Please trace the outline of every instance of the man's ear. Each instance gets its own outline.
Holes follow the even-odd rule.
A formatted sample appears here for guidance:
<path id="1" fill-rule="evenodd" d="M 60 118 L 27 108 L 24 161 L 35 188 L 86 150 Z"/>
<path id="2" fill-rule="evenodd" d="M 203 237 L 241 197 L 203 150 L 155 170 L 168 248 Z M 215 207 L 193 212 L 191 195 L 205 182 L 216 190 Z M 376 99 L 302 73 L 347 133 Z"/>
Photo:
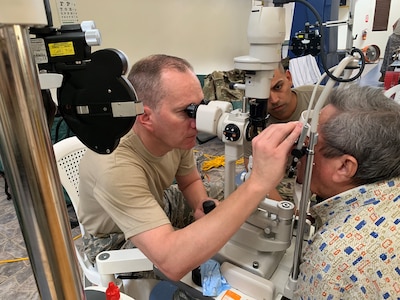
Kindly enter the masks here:
<path id="1" fill-rule="evenodd" d="M 286 70 L 285 73 L 285 75 L 288 81 L 292 83 L 292 87 L 293 86 L 293 82 L 291 72 L 288 70 Z"/>
<path id="2" fill-rule="evenodd" d="M 336 163 L 336 168 L 335 172 L 333 176 L 333 180 L 336 182 L 345 182 L 351 180 L 355 174 L 358 168 L 358 164 L 357 160 L 353 156 L 346 154 L 337 158 Z"/>
<path id="3" fill-rule="evenodd" d="M 151 108 L 147 106 L 144 106 L 144 112 L 136 117 L 136 122 L 139 122 L 142 126 L 146 128 L 147 130 L 152 131 L 153 116 L 153 112 Z"/>

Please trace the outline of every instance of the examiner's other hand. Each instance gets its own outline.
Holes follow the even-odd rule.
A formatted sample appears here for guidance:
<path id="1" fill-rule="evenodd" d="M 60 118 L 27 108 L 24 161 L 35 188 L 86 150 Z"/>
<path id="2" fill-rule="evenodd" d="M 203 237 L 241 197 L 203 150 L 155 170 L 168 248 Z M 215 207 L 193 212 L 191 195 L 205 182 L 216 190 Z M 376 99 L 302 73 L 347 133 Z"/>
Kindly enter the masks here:
<path id="1" fill-rule="evenodd" d="M 210 211 L 205 212 L 204 209 L 204 202 L 209 201 L 213 201 L 215 206 L 215 207 L 219 205 L 219 200 L 210 198 L 208 198 L 204 200 L 203 199 L 202 206 L 203 207 L 195 209 L 194 213 L 194 217 L 196 220 L 202 217 L 207 213 Z M 208 209 L 210 209 L 209 206 Z"/>
<path id="2" fill-rule="evenodd" d="M 253 180 L 259 180 L 261 185 L 262 183 L 275 187 L 282 180 L 287 162 L 287 157 L 294 145 L 301 132 L 302 126 L 301 122 L 287 122 L 289 123 L 274 124 L 270 125 L 252 140 L 253 156 L 253 165 L 250 178 Z"/>

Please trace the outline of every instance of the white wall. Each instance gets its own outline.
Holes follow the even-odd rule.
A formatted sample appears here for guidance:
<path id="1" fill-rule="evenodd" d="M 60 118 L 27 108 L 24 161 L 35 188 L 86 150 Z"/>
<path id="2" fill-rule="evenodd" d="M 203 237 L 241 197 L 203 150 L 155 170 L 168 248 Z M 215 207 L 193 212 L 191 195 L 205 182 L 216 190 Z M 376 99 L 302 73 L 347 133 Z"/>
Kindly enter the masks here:
<path id="1" fill-rule="evenodd" d="M 353 37 L 358 36 L 353 42 L 353 46 L 361 49 L 369 45 L 378 45 L 381 51 L 381 57 L 383 57 L 384 52 L 388 36 L 393 33 L 392 27 L 393 23 L 400 17 L 400 0 L 391 0 L 391 4 L 388 23 L 388 31 L 372 31 L 375 7 L 376 0 L 353 0 L 355 4 L 353 32 Z M 346 44 L 346 26 L 342 26 L 339 28 L 338 39 L 338 49 L 344 49 Z M 339 10 L 339 20 L 348 20 L 349 7 L 341 7 Z M 366 40 L 362 40 L 362 31 L 367 28 L 367 36 Z M 348 4 L 351 0 L 347 0 Z"/>
<path id="2" fill-rule="evenodd" d="M 180 56 L 192 63 L 197 74 L 208 74 L 215 70 L 229 70 L 233 68 L 233 57 L 247 55 L 250 47 L 247 42 L 247 24 L 252 2 L 251 0 L 117 0 L 75 0 L 79 22 L 86 20 L 94 20 L 102 35 L 102 43 L 100 48 L 117 48 L 126 53 L 131 64 L 143 57 L 155 53 L 164 53 Z M 375 44 L 380 47 L 382 57 L 387 38 L 392 32 L 391 24 L 400 16 L 400 0 L 392 0 L 388 32 L 372 32 L 372 24 L 375 5 L 375 0 L 356 0 L 356 7 L 354 17 L 353 36 L 359 34 L 353 45 L 361 48 L 366 45 Z M 339 27 L 338 46 L 339 50 L 345 48 L 346 32 L 346 26 Z M 286 18 L 287 26 L 287 39 L 289 38 L 293 5 L 288 5 Z M 53 13 L 54 25 L 58 25 L 57 21 L 56 0 L 51 0 Z M 339 20 L 347 19 L 348 7 L 339 9 Z M 368 36 L 366 41 L 361 40 L 361 32 L 364 28 L 368 28 Z M 365 15 L 369 15 L 369 21 L 365 22 Z M 100 47 L 94 47 L 94 51 Z"/>
<path id="3" fill-rule="evenodd" d="M 94 20 L 102 35 L 102 48 L 113 47 L 124 51 L 129 58 L 131 64 L 142 57 L 156 53 L 164 53 L 179 56 L 187 59 L 194 67 L 197 74 L 208 74 L 215 70 L 229 70 L 233 68 L 233 57 L 247 55 L 249 47 L 247 41 L 247 24 L 251 6 L 251 0 L 154 0 L 117 0 L 113 1 L 105 0 L 76 0 L 79 17 L 80 21 L 87 20 Z"/>
<path id="4" fill-rule="evenodd" d="M 247 40 L 247 27 L 252 1 L 248 0 L 114 0 L 69 0 L 75 3 L 79 22 L 86 20 L 94 20 L 102 36 L 101 49 L 110 47 L 119 49 L 126 53 L 131 64 L 142 57 L 155 53 L 165 53 L 186 58 L 194 67 L 197 74 L 208 74 L 215 70 L 228 70 L 233 69 L 233 58 L 239 56 L 248 55 L 249 47 Z M 54 26 L 60 26 L 57 9 L 58 0 L 50 0 L 53 13 Z M 291 4 L 286 17 L 287 23 L 291 26 Z M 94 52 L 100 47 L 93 47 Z M 290 30 L 288 30 L 287 38 L 289 38 Z"/>

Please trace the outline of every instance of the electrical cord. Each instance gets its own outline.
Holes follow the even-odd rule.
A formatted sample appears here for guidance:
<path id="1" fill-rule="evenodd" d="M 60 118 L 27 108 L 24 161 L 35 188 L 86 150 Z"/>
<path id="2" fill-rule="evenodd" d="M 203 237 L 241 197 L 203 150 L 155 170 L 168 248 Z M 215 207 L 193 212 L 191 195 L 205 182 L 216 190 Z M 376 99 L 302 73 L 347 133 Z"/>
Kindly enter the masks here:
<path id="1" fill-rule="evenodd" d="M 223 155 L 219 156 L 215 156 L 206 154 L 204 154 L 204 157 L 209 160 L 204 161 L 202 165 L 202 169 L 203 171 L 207 171 L 213 168 L 217 168 L 225 165 L 225 156 Z M 238 165 L 243 164 L 245 159 L 241 158 L 236 161 L 237 166 Z"/>
<path id="2" fill-rule="evenodd" d="M 217 168 L 221 167 L 225 165 L 225 157 L 224 155 L 216 156 L 218 155 L 203 154 L 203 152 L 198 150 L 193 150 L 193 152 L 198 154 L 198 157 L 196 157 L 196 161 L 198 165 L 199 166 L 201 165 L 201 167 L 202 168 L 198 167 L 199 171 L 207 171 L 213 168 Z M 242 157 L 236 161 L 236 165 L 239 165 L 244 164 L 244 158 Z M 200 158 L 203 157 L 205 158 L 205 160 Z"/>
<path id="3" fill-rule="evenodd" d="M 4 260 L 0 260 L 0 264 L 11 263 L 23 261 L 29 260 L 29 257 L 23 257 L 21 258 L 17 258 Z M 82 234 L 79 234 L 73 238 L 73 242 L 74 241 L 82 237 Z"/>

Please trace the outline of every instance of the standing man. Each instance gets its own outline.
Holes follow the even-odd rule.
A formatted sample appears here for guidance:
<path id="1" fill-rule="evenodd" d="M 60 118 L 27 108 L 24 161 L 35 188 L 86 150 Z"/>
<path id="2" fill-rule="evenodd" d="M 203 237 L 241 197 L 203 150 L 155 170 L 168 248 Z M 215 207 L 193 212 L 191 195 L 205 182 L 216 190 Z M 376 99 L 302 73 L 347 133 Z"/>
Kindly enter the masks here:
<path id="1" fill-rule="evenodd" d="M 394 61 L 393 56 L 395 53 L 400 47 L 400 18 L 395 21 L 395 22 L 392 27 L 393 29 L 393 33 L 389 36 L 386 44 L 382 63 L 380 71 L 381 72 L 381 76 L 378 81 L 384 82 L 385 80 L 386 71 L 393 71 L 395 67 L 391 67 L 391 65 Z"/>
<path id="2" fill-rule="evenodd" d="M 124 240 L 129 240 L 145 254 L 159 270 L 172 280 L 180 280 L 183 276 L 209 259 L 225 244 L 282 178 L 287 156 L 301 132 L 301 123 L 295 122 L 271 126 L 252 141 L 255 166 L 249 179 L 227 198 L 216 206 L 209 214 L 205 215 L 202 206 L 203 202 L 209 199 L 195 165 L 192 149 L 195 145 L 197 132 L 194 119 L 188 116 L 187 107 L 191 104 L 200 104 L 203 99 L 203 94 L 199 81 L 190 64 L 184 59 L 166 55 L 152 55 L 141 60 L 134 64 L 128 77 L 136 91 L 138 98 L 144 104 L 144 113 L 138 116 L 131 131 L 122 138 L 118 147 L 109 155 L 101 155 L 88 150 L 80 162 L 80 201 L 77 215 L 89 235 L 88 239 L 97 242 L 103 240 L 114 242 L 114 238 L 122 235 Z M 186 200 L 192 209 L 196 221 L 176 231 L 170 219 L 174 211 L 164 212 L 163 192 L 172 183 L 175 179 Z M 268 172 L 272 168 L 283 172 Z"/>
<path id="3" fill-rule="evenodd" d="M 317 143 L 314 150 L 314 161 L 311 182 L 311 192 L 317 195 L 323 201 L 311 207 L 310 213 L 317 221 L 317 232 L 308 242 L 300 269 L 295 299 L 399 299 L 400 295 L 400 212 L 400 105 L 384 96 L 382 90 L 370 87 L 361 87 L 354 84 L 341 86 L 333 90 L 325 106 L 320 112 Z M 303 181 L 303 159 L 298 171 L 299 181 Z"/>

